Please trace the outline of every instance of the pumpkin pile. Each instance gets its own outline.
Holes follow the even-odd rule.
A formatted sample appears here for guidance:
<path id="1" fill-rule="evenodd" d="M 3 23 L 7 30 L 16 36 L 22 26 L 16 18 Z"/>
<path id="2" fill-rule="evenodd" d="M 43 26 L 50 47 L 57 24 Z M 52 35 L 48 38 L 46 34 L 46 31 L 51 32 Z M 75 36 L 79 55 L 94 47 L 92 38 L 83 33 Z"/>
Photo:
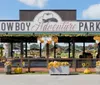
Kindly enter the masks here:
<path id="1" fill-rule="evenodd" d="M 54 67 L 55 68 L 57 68 L 61 66 L 69 66 L 69 63 L 67 62 L 61 62 L 53 61 L 55 62 L 50 62 L 48 65 L 48 69 L 50 69 Z"/>

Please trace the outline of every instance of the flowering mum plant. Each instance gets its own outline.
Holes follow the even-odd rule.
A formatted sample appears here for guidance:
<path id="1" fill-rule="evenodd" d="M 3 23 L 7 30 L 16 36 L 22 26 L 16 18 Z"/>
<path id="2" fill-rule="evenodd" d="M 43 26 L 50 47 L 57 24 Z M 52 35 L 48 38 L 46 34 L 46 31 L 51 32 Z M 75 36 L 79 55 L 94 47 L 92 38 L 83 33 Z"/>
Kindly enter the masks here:
<path id="1" fill-rule="evenodd" d="M 99 73 L 100 75 L 100 61 L 96 61 L 96 73 Z"/>
<path id="2" fill-rule="evenodd" d="M 82 67 L 85 68 L 89 68 L 90 65 L 87 61 L 86 63 L 82 63 Z"/>
<path id="3" fill-rule="evenodd" d="M 90 74 L 91 72 L 89 68 L 90 67 L 90 63 L 88 62 L 84 63 L 82 63 L 82 67 L 86 69 L 84 69 L 84 74 Z"/>
<path id="4" fill-rule="evenodd" d="M 55 62 L 50 62 L 48 65 L 48 69 L 51 69 L 52 67 L 57 68 L 61 66 L 69 66 L 69 63 L 67 62 L 61 62 L 53 61 Z"/>
<path id="5" fill-rule="evenodd" d="M 6 66 L 11 66 L 12 65 L 10 61 L 7 61 L 3 64 Z"/>

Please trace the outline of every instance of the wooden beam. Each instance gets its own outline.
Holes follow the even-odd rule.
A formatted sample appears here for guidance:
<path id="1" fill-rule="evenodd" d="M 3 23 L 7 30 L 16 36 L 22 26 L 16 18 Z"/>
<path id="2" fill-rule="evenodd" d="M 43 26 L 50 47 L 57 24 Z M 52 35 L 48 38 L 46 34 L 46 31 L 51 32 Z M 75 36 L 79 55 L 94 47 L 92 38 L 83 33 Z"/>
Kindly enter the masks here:
<path id="1" fill-rule="evenodd" d="M 25 58 L 27 58 L 27 42 L 25 42 Z"/>
<path id="2" fill-rule="evenodd" d="M 23 42 L 21 42 L 20 46 L 21 44 L 21 51 L 20 53 L 21 57 L 20 55 L 21 59 L 21 65 L 22 67 L 23 57 Z"/>
<path id="3" fill-rule="evenodd" d="M 85 54 L 85 42 L 83 42 L 83 55 L 85 58 L 84 52 Z"/>
<path id="4" fill-rule="evenodd" d="M 46 50 L 47 60 L 47 65 L 48 67 L 49 59 L 49 44 L 47 42 L 46 46 Z"/>
<path id="5" fill-rule="evenodd" d="M 54 58 L 56 58 L 56 43 L 54 41 Z"/>
<path id="6" fill-rule="evenodd" d="M 70 52 L 71 46 L 70 41 L 69 43 L 69 49 L 68 47 L 69 51 L 69 57 L 70 59 L 70 54 L 71 50 Z"/>
<path id="7" fill-rule="evenodd" d="M 41 47 L 42 49 L 42 43 L 40 43 L 40 59 L 42 56 L 42 52 Z"/>
<path id="8" fill-rule="evenodd" d="M 11 41 L 11 56 L 13 59 L 13 43 Z"/>

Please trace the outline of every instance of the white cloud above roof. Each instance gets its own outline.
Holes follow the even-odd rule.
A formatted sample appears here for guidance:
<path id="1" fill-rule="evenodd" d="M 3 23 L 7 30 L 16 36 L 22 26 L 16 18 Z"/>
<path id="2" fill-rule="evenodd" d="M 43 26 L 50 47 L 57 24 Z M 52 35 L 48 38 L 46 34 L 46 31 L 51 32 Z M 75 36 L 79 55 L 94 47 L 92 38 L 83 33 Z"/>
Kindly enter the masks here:
<path id="1" fill-rule="evenodd" d="M 100 4 L 93 4 L 95 5 L 90 5 L 87 9 L 83 10 L 82 17 L 85 19 L 100 19 Z"/>
<path id="2" fill-rule="evenodd" d="M 48 0 L 17 0 L 29 6 L 32 6 L 42 8 L 45 6 Z"/>

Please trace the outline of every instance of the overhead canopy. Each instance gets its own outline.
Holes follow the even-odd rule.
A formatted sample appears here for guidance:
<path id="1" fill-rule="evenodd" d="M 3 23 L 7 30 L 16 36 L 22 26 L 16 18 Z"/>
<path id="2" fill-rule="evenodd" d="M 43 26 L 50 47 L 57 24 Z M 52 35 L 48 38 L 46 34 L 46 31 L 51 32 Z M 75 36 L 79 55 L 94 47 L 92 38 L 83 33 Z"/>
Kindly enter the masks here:
<path id="1" fill-rule="evenodd" d="M 58 37 L 58 42 L 74 42 L 72 41 L 77 42 L 95 42 L 95 39 L 94 41 L 93 36 L 82 36 L 74 37 L 76 36 L 71 37 L 67 37 L 63 36 L 65 37 L 62 36 L 60 37 Z"/>
<path id="2" fill-rule="evenodd" d="M 24 36 L 2 36 L 4 37 L 0 37 L 0 42 L 37 42 L 37 37 L 31 36 L 26 37 Z"/>

